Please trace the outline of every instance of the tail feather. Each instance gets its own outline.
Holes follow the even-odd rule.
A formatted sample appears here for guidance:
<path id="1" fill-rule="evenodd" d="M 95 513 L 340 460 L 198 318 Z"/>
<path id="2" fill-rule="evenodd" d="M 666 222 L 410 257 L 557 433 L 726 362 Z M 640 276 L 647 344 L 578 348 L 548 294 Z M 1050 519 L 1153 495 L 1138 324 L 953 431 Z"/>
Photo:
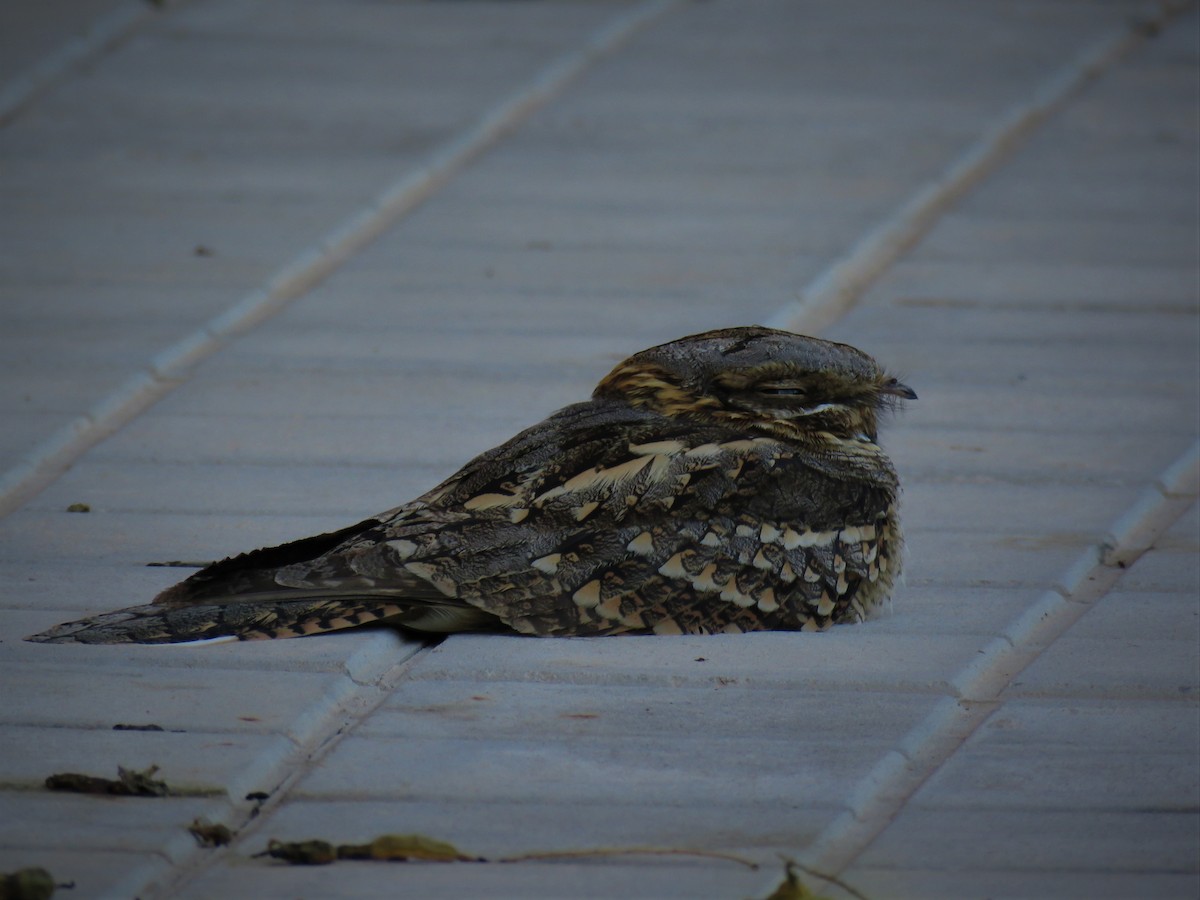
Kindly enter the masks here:
<path id="1" fill-rule="evenodd" d="M 380 525 L 374 518 L 338 531 L 218 561 L 158 595 L 151 604 L 123 609 L 63 624 L 25 639 L 33 642 L 105 644 L 127 643 L 160 644 L 231 639 L 248 640 L 302 636 L 382 621 L 421 631 L 440 633 L 501 628 L 499 618 L 447 594 L 420 576 L 399 568 L 382 585 L 378 579 L 361 575 L 334 553 L 343 543 Z M 304 563 L 325 564 L 318 577 L 299 580 L 284 578 L 290 568 Z"/>
<path id="2" fill-rule="evenodd" d="M 402 615 L 412 607 L 394 602 L 300 599 L 277 603 L 234 603 L 171 608 L 153 604 L 116 611 L 63 624 L 25 639 L 33 642 L 102 644 L 123 643 L 159 644 L 209 640 L 225 637 L 247 640 L 299 636 L 350 627 Z"/>
<path id="3" fill-rule="evenodd" d="M 451 604 L 441 605 L 395 599 L 331 597 L 293 599 L 276 602 L 248 601 L 171 607 L 153 604 L 124 609 L 66 623 L 26 638 L 30 642 L 57 643 L 113 644 L 118 643 L 163 644 L 224 639 L 250 640 L 297 637 L 378 622 L 385 622 L 421 631 L 439 633 L 498 628 L 498 618 L 475 608 Z"/>
<path id="4" fill-rule="evenodd" d="M 154 599 L 154 603 L 172 606 L 192 604 L 237 602 L 242 595 L 260 595 L 257 599 L 267 599 L 266 594 L 279 591 L 280 585 L 276 578 L 280 570 L 299 563 L 311 562 L 331 553 L 345 541 L 362 535 L 380 524 L 377 519 L 369 519 L 340 530 L 248 552 L 209 564 L 183 581 L 163 591 Z M 342 573 L 350 577 L 354 573 Z"/>

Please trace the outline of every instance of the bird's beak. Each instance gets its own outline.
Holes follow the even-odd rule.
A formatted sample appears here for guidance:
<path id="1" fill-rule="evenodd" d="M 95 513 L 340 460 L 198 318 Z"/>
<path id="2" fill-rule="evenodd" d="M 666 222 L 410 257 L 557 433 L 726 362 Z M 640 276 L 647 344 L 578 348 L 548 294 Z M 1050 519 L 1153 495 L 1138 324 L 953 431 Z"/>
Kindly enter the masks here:
<path id="1" fill-rule="evenodd" d="M 881 387 L 880 392 L 884 394 L 896 396 L 908 400 L 915 400 L 919 397 L 913 389 L 895 379 L 890 379 Z"/>

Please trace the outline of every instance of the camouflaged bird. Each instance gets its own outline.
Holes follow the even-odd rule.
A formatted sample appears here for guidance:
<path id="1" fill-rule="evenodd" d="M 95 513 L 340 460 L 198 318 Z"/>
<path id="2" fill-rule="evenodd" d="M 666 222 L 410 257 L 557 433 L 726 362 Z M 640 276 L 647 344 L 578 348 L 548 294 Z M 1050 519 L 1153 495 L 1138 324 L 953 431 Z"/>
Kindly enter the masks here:
<path id="1" fill-rule="evenodd" d="M 917 395 L 854 347 L 760 327 L 744 327 L 707 332 L 648 349 L 622 362 L 598 385 L 590 401 L 567 407 L 476 459 L 422 497 L 348 528 L 216 562 L 161 594 L 150 604 L 63 625 L 29 639 L 39 642 L 160 643 L 222 638 L 254 639 L 298 636 L 380 621 L 430 633 L 503 628 L 534 635 L 701 634 L 812 628 L 865 619 L 888 595 L 900 569 L 901 534 L 897 516 L 898 476 L 876 440 L 880 412 Z"/>

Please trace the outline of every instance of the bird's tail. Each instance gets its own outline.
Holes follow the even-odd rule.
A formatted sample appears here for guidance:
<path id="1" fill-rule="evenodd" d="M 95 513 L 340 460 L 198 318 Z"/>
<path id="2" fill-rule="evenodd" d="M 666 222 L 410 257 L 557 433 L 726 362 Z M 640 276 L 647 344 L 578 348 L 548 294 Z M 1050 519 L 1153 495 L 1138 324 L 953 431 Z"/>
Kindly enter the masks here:
<path id="1" fill-rule="evenodd" d="M 260 601 L 172 607 L 153 604 L 129 608 L 63 624 L 25 639 L 32 642 L 105 644 L 124 643 L 157 644 L 229 639 L 245 640 L 292 637 L 346 628 L 394 617 L 402 617 L 412 609 L 412 605 L 376 599 L 350 601 L 345 598 L 310 598 L 267 603 Z"/>

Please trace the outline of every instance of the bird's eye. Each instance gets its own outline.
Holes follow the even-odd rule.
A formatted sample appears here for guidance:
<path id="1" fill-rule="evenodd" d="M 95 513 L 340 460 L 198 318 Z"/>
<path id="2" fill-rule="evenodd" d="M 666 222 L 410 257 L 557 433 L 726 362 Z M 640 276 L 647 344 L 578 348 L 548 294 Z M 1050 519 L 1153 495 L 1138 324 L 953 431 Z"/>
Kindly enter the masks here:
<path id="1" fill-rule="evenodd" d="M 755 389 L 758 393 L 773 396 L 803 396 L 805 392 L 803 389 L 794 386 L 778 385 L 759 385 Z"/>

